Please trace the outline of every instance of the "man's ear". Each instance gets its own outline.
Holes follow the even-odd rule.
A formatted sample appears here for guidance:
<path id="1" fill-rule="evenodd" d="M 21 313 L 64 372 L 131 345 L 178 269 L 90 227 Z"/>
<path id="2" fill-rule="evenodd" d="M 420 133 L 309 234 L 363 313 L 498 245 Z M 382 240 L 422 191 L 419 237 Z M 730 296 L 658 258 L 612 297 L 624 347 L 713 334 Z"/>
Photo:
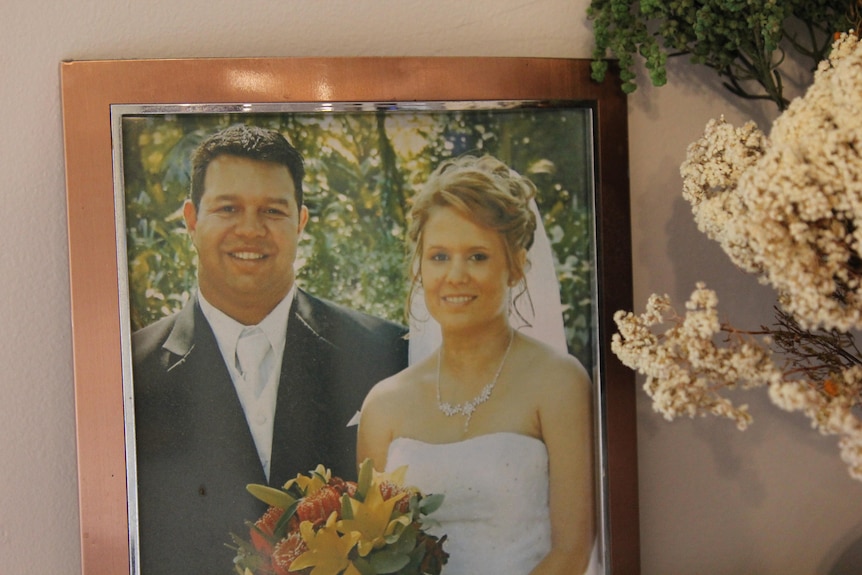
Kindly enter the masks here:
<path id="1" fill-rule="evenodd" d="M 299 218 L 297 235 L 301 235 L 308 221 L 309 217 L 309 213 L 307 207 L 303 204 L 299 211 Z"/>
<path id="2" fill-rule="evenodd" d="M 186 200 L 183 206 L 183 216 L 189 233 L 193 238 L 196 227 L 197 219 L 197 210 L 191 200 Z"/>

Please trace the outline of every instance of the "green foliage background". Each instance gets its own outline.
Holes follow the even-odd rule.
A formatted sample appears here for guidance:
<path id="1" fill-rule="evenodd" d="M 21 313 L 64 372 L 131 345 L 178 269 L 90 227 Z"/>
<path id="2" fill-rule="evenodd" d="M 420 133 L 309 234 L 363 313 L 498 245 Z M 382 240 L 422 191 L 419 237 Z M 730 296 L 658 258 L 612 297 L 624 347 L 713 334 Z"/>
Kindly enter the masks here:
<path id="1" fill-rule="evenodd" d="M 570 351 L 590 369 L 592 365 L 593 326 L 592 291 L 593 252 L 591 115 L 587 109 L 522 108 L 509 110 L 433 111 L 386 110 L 315 113 L 241 114 L 193 114 L 129 116 L 123 117 L 123 164 L 131 326 L 133 331 L 181 308 L 195 288 L 195 254 L 182 219 L 182 205 L 188 194 L 191 152 L 208 134 L 238 122 L 278 129 L 303 153 L 306 162 L 305 201 L 311 216 L 300 245 L 298 282 L 311 293 L 381 317 L 405 322 L 404 302 L 407 296 L 406 219 L 412 196 L 441 160 L 466 153 L 494 155 L 534 181 L 539 190 L 537 200 L 555 255 Z"/>

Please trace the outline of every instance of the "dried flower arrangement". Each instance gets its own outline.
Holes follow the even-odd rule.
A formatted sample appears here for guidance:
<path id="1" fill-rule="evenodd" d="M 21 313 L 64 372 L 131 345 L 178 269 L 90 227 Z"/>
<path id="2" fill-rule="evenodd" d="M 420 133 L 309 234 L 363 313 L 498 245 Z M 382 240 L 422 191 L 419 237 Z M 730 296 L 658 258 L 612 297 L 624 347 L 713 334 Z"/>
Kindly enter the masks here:
<path id="1" fill-rule="evenodd" d="M 717 294 L 700 283 L 686 304 L 684 316 L 675 313 L 667 296 L 651 296 L 642 315 L 621 311 L 614 317 L 620 332 L 613 337 L 612 350 L 625 364 L 646 376 L 645 388 L 656 410 L 670 420 L 682 415 L 713 414 L 734 420 L 742 430 L 752 421 L 745 405 L 736 406 L 722 393 L 731 388 L 767 387 L 771 400 L 783 410 L 803 412 L 821 433 L 838 436 L 842 457 L 854 478 L 862 481 L 862 357 L 852 333 L 862 327 L 862 46 L 856 33 L 838 33 L 829 58 L 821 63 L 805 96 L 795 99 L 774 123 L 768 137 L 751 123 L 737 128 L 721 119 L 710 121 L 702 138 L 690 145 L 681 170 L 684 196 L 691 204 L 699 229 L 720 244 L 736 266 L 753 274 L 778 292 L 777 324 L 751 333 L 719 322 Z"/>

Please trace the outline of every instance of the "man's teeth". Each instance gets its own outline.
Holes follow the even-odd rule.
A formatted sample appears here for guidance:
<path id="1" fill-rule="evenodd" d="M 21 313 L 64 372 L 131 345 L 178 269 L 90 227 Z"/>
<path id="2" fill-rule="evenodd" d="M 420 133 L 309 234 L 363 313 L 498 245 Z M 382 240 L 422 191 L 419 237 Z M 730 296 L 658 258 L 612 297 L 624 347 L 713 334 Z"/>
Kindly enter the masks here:
<path id="1" fill-rule="evenodd" d="M 265 257 L 264 254 L 249 252 L 240 252 L 232 254 L 235 258 L 239 259 L 248 260 L 262 259 Z"/>

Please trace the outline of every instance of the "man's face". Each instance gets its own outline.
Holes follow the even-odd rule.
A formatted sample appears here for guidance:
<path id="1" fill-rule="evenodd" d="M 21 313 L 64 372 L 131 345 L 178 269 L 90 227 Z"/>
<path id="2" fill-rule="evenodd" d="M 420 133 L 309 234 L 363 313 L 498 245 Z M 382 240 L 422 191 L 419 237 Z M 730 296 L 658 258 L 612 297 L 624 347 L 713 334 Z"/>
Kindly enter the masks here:
<path id="1" fill-rule="evenodd" d="M 281 301 L 293 284 L 295 276 L 293 268 L 298 241 L 308 217 L 307 209 L 296 205 L 294 184 L 288 168 L 281 164 L 222 154 L 210 163 L 205 174 L 204 189 L 198 210 L 190 201 L 184 205 L 184 217 L 198 254 L 198 276 L 199 288 L 206 299 L 223 312 L 244 324 L 256 324 Z"/>

